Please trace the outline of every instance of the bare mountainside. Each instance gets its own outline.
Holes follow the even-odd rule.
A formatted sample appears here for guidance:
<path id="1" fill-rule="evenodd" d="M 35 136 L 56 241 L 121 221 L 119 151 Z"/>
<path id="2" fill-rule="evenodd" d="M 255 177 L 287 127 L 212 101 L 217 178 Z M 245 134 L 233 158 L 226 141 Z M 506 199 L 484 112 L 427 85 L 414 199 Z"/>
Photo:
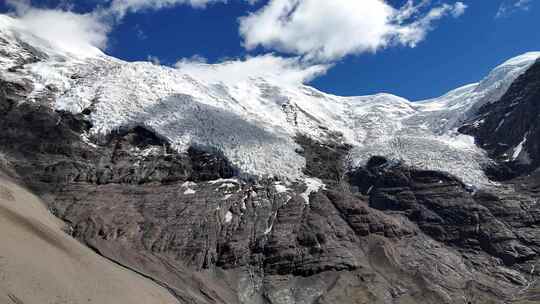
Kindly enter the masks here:
<path id="1" fill-rule="evenodd" d="M 1 279 L 0 284 L 0 303 L 7 303 L 163 303 L 177 303 L 167 290 L 140 275 L 133 273 L 98 255 L 67 235 L 61 228 L 65 225 L 49 213 L 44 205 L 38 198 L 3 175 L 0 175 L 0 228 L 2 232 L 0 262 Z"/>
<path id="2" fill-rule="evenodd" d="M 65 232 L 110 261 L 105 266 L 85 263 L 92 271 L 105 273 L 110 290 L 96 291 L 102 297 L 119 297 L 101 303 L 122 303 L 124 287 L 118 270 L 142 286 L 134 303 L 185 303 L 196 304 L 444 303 L 537 303 L 540 299 L 540 229 L 540 196 L 538 104 L 540 53 L 527 53 L 502 63 L 479 83 L 468 85 L 431 100 L 414 102 L 389 94 L 355 97 L 331 96 L 308 86 L 286 85 L 274 79 L 251 79 L 235 83 L 204 79 L 184 70 L 118 60 L 93 49 L 71 52 L 33 35 L 11 17 L 0 16 L 0 165 L 15 181 L 29 188 L 66 227 Z M 35 278 L 21 276 L 15 285 L 0 285 L 0 299 L 29 303 L 35 300 L 20 290 Z M 55 267 L 44 258 L 32 260 L 36 268 L 45 264 L 58 275 L 84 274 L 84 269 Z M 55 237 L 87 251 L 57 229 Z M 29 252 L 18 242 L 4 252 Z M 74 304 L 89 291 L 73 289 Z M 27 238 L 41 242 L 39 231 L 31 230 Z M 146 290 L 157 295 L 143 302 Z M 106 283 L 88 274 L 88 282 Z M 32 216 L 31 211 L 20 210 L 20 217 Z M 74 257 L 73 263 L 84 263 L 83 257 Z M 15 201 L 2 201 L 12 209 Z"/>

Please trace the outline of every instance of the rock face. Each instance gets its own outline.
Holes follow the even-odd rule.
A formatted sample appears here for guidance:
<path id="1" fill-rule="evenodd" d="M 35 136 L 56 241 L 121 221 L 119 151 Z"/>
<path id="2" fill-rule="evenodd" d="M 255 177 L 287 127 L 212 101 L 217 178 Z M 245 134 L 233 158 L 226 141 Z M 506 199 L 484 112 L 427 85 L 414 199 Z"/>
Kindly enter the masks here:
<path id="1" fill-rule="evenodd" d="M 471 122 L 461 128 L 461 132 L 474 135 L 478 145 L 489 152 L 491 157 L 500 163 L 499 170 L 492 168 L 492 174 L 494 178 L 505 179 L 515 177 L 525 172 L 530 172 L 540 166 L 540 126 L 537 121 L 540 116 L 540 61 L 538 61 L 532 66 L 512 84 L 502 99 L 497 102 L 487 104 L 480 108 L 476 118 Z"/>
<path id="2" fill-rule="evenodd" d="M 371 207 L 380 210 L 386 210 L 403 214 L 416 224 L 426 234 L 440 242 L 474 252 L 483 251 L 501 260 L 505 265 L 510 266 L 536 259 L 539 251 L 538 243 L 528 238 L 523 238 L 519 228 L 530 227 L 538 224 L 540 210 L 534 199 L 525 196 L 519 197 L 504 196 L 484 191 L 472 192 L 457 179 L 444 173 L 433 171 L 422 171 L 380 159 L 369 163 L 367 168 L 352 173 L 353 184 L 365 189 L 369 185 Z M 520 206 L 511 206 L 518 201 Z"/>
<path id="3" fill-rule="evenodd" d="M 33 96 L 33 83 L 0 79 L 0 167 L 39 195 L 47 204 L 50 211 L 68 225 L 66 231 L 101 255 L 165 287 L 181 303 L 199 304 L 222 303 L 306 304 L 345 303 L 534 303 L 539 301 L 540 208 L 537 203 L 540 195 L 540 173 L 532 171 L 538 167 L 538 98 L 540 68 L 538 63 L 513 84 L 501 101 L 483 106 L 475 120 L 460 130 L 476 136 L 478 142 L 499 163 L 487 172 L 505 182 L 482 190 L 474 189 L 448 173 L 418 169 L 396 160 L 375 156 L 364 166 L 352 169 L 348 158 L 351 148 L 338 133 L 325 132 L 324 141 L 300 134 L 296 138 L 298 154 L 306 160 L 304 174 L 310 178 L 304 182 L 242 176 L 219 149 L 194 145 L 181 154 L 147 125 L 134 125 L 98 138 L 90 136 L 92 105 L 78 114 L 56 110 L 50 107 L 56 88 L 47 86 L 41 96 Z M 517 156 L 509 162 L 503 162 L 510 153 Z"/>

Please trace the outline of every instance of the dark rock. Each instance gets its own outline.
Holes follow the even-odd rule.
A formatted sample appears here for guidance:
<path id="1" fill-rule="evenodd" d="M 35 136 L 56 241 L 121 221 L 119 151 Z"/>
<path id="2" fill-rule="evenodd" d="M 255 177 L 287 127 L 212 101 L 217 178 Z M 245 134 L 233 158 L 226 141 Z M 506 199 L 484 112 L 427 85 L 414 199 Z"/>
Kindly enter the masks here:
<path id="1" fill-rule="evenodd" d="M 501 258 L 506 265 L 513 265 L 538 257 L 537 245 L 524 240 L 507 225 L 520 226 L 530 226 L 531 222 L 530 216 L 508 206 L 509 198 L 501 199 L 496 195 L 483 192 L 479 192 L 472 195 L 464 184 L 457 179 L 447 174 L 441 172 L 420 170 L 401 165 L 389 167 L 379 165 L 385 163 L 378 160 L 368 162 L 380 164 L 368 170 L 361 169 L 350 174 L 352 182 L 360 182 L 358 188 L 365 189 L 367 184 L 371 185 L 369 206 L 384 211 L 400 212 L 416 223 L 422 231 L 435 239 L 453 246 L 475 250 L 482 250 L 496 257 Z"/>
<path id="2" fill-rule="evenodd" d="M 493 177 L 499 180 L 507 180 L 522 174 L 530 172 L 540 166 L 540 124 L 538 123 L 540 114 L 540 60 L 534 64 L 512 84 L 501 100 L 487 104 L 480 108 L 475 119 L 459 129 L 463 133 L 473 135 L 478 145 L 488 151 L 491 157 L 501 164 L 496 168 L 489 168 L 488 173 Z M 520 144 L 522 144 L 522 152 L 514 159 L 514 153 Z"/>
<path id="3" fill-rule="evenodd" d="M 339 182 L 344 178 L 347 169 L 346 166 L 345 161 L 351 148 L 350 145 L 341 143 L 340 137 L 336 134 L 326 142 L 318 142 L 304 135 L 297 135 L 296 142 L 303 148 L 299 152 L 306 160 L 306 166 L 304 173 L 307 175 L 330 181 Z"/>
<path id="4" fill-rule="evenodd" d="M 191 180 L 202 181 L 214 180 L 221 178 L 230 178 L 239 174 L 238 170 L 235 169 L 221 151 L 213 149 L 204 149 L 193 147 L 188 148 L 188 154 L 193 165 L 192 168 L 192 173 Z"/>

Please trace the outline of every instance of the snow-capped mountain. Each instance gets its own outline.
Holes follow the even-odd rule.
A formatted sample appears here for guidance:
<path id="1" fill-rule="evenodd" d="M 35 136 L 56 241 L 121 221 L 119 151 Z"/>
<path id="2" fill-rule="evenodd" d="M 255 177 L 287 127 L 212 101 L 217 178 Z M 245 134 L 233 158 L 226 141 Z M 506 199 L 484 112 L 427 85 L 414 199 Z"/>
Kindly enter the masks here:
<path id="1" fill-rule="evenodd" d="M 235 83 L 213 81 L 209 82 L 178 69 L 154 65 L 147 62 L 125 62 L 108 56 L 97 50 L 66 50 L 52 42 L 40 39 L 27 32 L 12 17 L 0 16 L 0 45 L 2 78 L 12 81 L 31 82 L 34 87 L 30 95 L 35 98 L 51 95 L 51 107 L 75 113 L 86 113 L 93 125 L 87 137 L 99 140 L 114 131 L 139 125 L 144 126 L 172 144 L 180 152 L 194 146 L 219 150 L 245 175 L 284 177 L 293 180 L 302 178 L 305 159 L 297 153 L 296 136 L 300 134 L 319 140 L 337 136 L 340 141 L 353 145 L 352 160 L 355 165 L 363 164 L 373 155 L 382 155 L 398 159 L 422 168 L 446 171 L 462 178 L 466 183 L 480 185 L 490 184 L 481 168 L 490 161 L 485 152 L 476 146 L 472 137 L 458 133 L 456 129 L 473 117 L 476 110 L 486 103 L 498 100 L 505 92 L 513 81 L 540 57 L 540 53 L 528 53 L 512 59 L 497 67 L 483 80 L 454 90 L 440 97 L 424 101 L 411 101 L 389 94 L 352 97 L 343 97 L 326 94 L 306 85 L 284 85 L 268 79 L 255 78 Z"/>
<path id="2" fill-rule="evenodd" d="M 150 303 L 243 304 L 464 303 L 536 303 L 540 297 L 540 204 L 540 123 L 540 68 L 539 53 L 526 53 L 501 64 L 478 83 L 467 85 L 431 100 L 411 101 L 390 94 L 350 97 L 334 96 L 305 85 L 292 84 L 272 77 L 255 77 L 242 80 L 207 76 L 188 68 L 173 68 L 115 59 L 94 48 L 75 48 L 49 37 L 36 37 L 15 19 L 0 15 L 0 221 L 11 233 L 0 233 L 1 256 L 9 246 L 6 258 L 0 258 L 0 301 L 17 303 L 96 302 L 133 303 L 134 297 Z M 220 65 L 206 65 L 199 68 L 218 72 Z M 85 279 L 73 285 L 70 279 L 80 275 Z M 139 286 L 136 292 L 126 292 L 125 286 Z M 43 247 L 43 257 L 33 251 Z M 91 248 L 86 249 L 72 237 Z"/>

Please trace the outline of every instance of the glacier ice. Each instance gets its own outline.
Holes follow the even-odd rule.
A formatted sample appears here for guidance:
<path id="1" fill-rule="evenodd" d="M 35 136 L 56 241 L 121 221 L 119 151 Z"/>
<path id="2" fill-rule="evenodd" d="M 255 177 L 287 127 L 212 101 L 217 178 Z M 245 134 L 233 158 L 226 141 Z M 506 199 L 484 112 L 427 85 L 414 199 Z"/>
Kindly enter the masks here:
<path id="1" fill-rule="evenodd" d="M 91 56 L 78 56 L 60 51 L 52 44 L 18 31 L 9 17 L 3 16 L 0 20 L 0 61 L 1 77 L 6 80 L 31 80 L 34 87 L 31 97 L 36 99 L 47 93 L 48 88 L 55 87 L 53 108 L 79 113 L 92 108 L 90 116 L 93 126 L 87 137 L 99 139 L 118 129 L 142 125 L 168 141 L 177 151 L 185 151 L 192 145 L 218 149 L 245 175 L 282 177 L 291 180 L 307 178 L 302 173 L 306 160 L 295 151 L 300 148 L 294 140 L 299 133 L 320 140 L 336 136 L 353 147 L 351 154 L 354 164 L 363 164 L 373 155 L 381 155 L 401 160 L 422 168 L 447 171 L 459 177 L 468 184 L 483 185 L 490 184 L 481 167 L 489 161 L 484 151 L 476 146 L 472 138 L 456 132 L 461 123 L 469 119 L 481 105 L 498 100 L 506 91 L 512 82 L 540 56 L 538 52 L 524 54 L 508 61 L 497 67 L 482 81 L 459 88 L 437 98 L 414 102 L 390 94 L 350 97 L 342 97 L 324 93 L 310 86 L 276 83 L 270 79 L 252 78 L 235 83 L 214 81 L 206 81 L 181 69 L 159 66 L 144 62 L 125 62 L 97 52 Z M 23 61 L 23 68 L 12 69 Z M 30 60 L 37 56 L 40 60 Z"/>

